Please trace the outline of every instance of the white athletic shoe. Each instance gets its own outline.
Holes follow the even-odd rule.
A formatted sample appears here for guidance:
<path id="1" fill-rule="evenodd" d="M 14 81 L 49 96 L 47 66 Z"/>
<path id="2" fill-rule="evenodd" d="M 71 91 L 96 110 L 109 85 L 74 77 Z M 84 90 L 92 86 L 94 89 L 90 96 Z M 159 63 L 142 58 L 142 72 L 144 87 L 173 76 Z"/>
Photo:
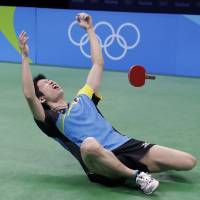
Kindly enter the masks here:
<path id="1" fill-rule="evenodd" d="M 139 188 L 146 194 L 149 195 L 153 193 L 159 186 L 159 181 L 158 181 L 155 179 L 150 176 L 152 175 L 142 172 L 141 172 L 137 175 L 136 179 L 136 183 Z"/>

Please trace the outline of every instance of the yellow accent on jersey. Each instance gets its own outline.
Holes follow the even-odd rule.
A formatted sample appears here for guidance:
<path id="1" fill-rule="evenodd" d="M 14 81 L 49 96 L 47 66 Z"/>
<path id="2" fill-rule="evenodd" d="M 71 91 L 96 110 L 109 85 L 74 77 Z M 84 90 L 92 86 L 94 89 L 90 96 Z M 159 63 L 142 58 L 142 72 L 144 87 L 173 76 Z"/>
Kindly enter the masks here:
<path id="1" fill-rule="evenodd" d="M 77 96 L 84 94 L 87 95 L 91 100 L 94 93 L 93 89 L 88 85 L 86 84 L 82 89 L 81 88 L 77 94 L 76 98 L 78 98 Z M 67 113 L 67 117 L 69 115 L 71 110 L 74 105 L 78 103 L 79 102 L 75 102 L 74 99 L 70 106 Z M 95 93 L 95 94 L 98 98 L 102 99 L 102 97 L 99 93 Z"/>
<path id="2" fill-rule="evenodd" d="M 87 95 L 89 98 L 93 98 L 92 97 L 94 93 L 93 89 L 88 85 L 87 84 L 78 92 L 77 96 L 83 94 Z M 95 93 L 95 95 L 101 99 L 102 99 L 102 97 L 99 93 Z"/>
<path id="3" fill-rule="evenodd" d="M 64 125 L 66 114 L 63 114 L 62 117 L 62 130 L 64 133 Z"/>
<path id="4" fill-rule="evenodd" d="M 91 87 L 86 84 L 81 90 L 80 88 L 80 90 L 77 95 L 77 96 L 82 94 L 86 94 L 89 98 L 92 98 L 94 92 Z"/>

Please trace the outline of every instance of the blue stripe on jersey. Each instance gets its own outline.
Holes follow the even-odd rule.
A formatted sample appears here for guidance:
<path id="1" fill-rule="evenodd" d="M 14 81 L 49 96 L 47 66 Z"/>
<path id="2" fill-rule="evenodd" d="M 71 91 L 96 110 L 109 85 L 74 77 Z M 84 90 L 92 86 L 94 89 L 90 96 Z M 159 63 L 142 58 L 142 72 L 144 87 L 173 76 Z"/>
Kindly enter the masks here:
<path id="1" fill-rule="evenodd" d="M 81 94 L 76 98 L 76 102 L 72 103 L 71 107 L 65 115 L 60 113 L 56 123 L 57 128 L 70 140 L 76 144 L 80 147 L 81 143 L 88 137 L 94 137 L 104 148 L 108 150 L 112 150 L 120 146 L 129 140 L 128 137 L 120 134 L 115 130 L 113 128 L 111 124 L 103 118 L 101 114 L 98 112 L 96 107 L 91 99 L 85 94 Z"/>

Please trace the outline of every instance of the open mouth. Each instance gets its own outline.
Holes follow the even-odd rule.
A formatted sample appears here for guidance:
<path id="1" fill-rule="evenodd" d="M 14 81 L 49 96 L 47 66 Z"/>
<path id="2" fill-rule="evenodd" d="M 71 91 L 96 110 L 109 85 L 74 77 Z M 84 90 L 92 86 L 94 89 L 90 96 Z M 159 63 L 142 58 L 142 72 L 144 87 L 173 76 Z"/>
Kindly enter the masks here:
<path id="1" fill-rule="evenodd" d="M 57 84 L 53 83 L 52 86 L 53 89 L 59 89 L 59 86 Z"/>

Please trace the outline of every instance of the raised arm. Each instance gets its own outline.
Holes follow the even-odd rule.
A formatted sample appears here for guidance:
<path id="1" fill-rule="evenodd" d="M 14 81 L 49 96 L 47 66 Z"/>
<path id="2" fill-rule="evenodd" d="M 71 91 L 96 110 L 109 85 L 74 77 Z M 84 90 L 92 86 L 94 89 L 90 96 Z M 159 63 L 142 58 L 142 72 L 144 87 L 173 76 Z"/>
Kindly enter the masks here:
<path id="1" fill-rule="evenodd" d="M 86 83 L 95 91 L 93 92 L 98 92 L 98 91 L 102 77 L 104 61 L 103 59 L 101 47 L 99 43 L 93 27 L 92 20 L 91 16 L 85 13 L 81 13 L 77 16 L 77 20 L 80 26 L 82 26 L 87 31 L 90 43 L 90 45 L 92 61 L 93 64 L 91 69 L 88 75 L 87 81 Z"/>
<path id="2" fill-rule="evenodd" d="M 34 118 L 38 120 L 43 121 L 45 120 L 45 117 L 44 110 L 40 102 L 35 93 L 35 91 L 32 76 L 29 65 L 29 58 L 28 56 L 29 52 L 29 48 L 27 44 L 28 36 L 27 38 L 26 32 L 23 31 L 19 36 L 19 46 L 21 51 L 22 59 L 22 83 L 23 91 L 24 95 L 33 114 Z"/>

